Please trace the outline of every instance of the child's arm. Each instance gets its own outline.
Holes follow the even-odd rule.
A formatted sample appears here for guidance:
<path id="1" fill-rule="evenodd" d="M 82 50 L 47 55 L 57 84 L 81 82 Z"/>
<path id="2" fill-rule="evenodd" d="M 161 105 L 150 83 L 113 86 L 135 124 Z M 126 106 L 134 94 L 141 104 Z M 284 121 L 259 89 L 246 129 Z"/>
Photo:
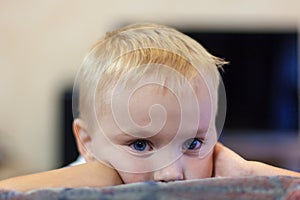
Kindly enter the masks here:
<path id="1" fill-rule="evenodd" d="M 89 162 L 89 163 L 76 166 L 72 167 L 63 168 L 55 170 L 24 176 L 8 179 L 0 182 L 0 189 L 16 190 L 23 191 L 28 191 L 34 189 L 48 188 L 71 187 L 83 187 L 87 186 L 92 187 L 99 187 L 117 185 L 122 184 L 122 181 L 119 175 L 115 170 L 104 165 L 99 162 Z"/>
<path id="2" fill-rule="evenodd" d="M 300 177 L 300 173 L 279 168 L 262 163 L 253 161 L 248 161 L 244 159 L 234 152 L 228 148 L 219 143 L 216 144 L 214 151 L 214 176 L 230 177 L 253 176 L 271 176 L 280 175 Z"/>

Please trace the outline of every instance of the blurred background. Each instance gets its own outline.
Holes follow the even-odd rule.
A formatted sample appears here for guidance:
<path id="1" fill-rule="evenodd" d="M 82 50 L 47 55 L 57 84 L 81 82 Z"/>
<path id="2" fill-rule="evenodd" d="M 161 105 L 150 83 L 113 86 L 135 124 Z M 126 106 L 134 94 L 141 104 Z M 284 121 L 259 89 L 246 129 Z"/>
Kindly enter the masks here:
<path id="1" fill-rule="evenodd" d="M 228 98 L 228 114 L 224 131 L 220 140 L 247 158 L 259 160 L 282 167 L 300 171 L 300 158 L 298 96 L 299 47 L 300 1 L 294 0 L 255 0 L 249 1 L 227 0 L 212 0 L 208 1 L 194 0 L 187 1 L 171 0 L 160 1 L 156 0 L 145 2 L 134 0 L 123 1 L 112 0 L 108 1 L 94 0 L 87 1 L 79 0 L 46 0 L 42 1 L 32 0 L 23 1 L 3 0 L 0 4 L 0 161 L 0 179 L 23 174 L 53 169 L 71 162 L 77 155 L 71 131 L 71 90 L 74 78 L 84 56 L 91 45 L 107 32 L 130 23 L 143 22 L 155 22 L 173 26 L 198 40 L 212 53 L 231 62 L 222 73 Z"/>

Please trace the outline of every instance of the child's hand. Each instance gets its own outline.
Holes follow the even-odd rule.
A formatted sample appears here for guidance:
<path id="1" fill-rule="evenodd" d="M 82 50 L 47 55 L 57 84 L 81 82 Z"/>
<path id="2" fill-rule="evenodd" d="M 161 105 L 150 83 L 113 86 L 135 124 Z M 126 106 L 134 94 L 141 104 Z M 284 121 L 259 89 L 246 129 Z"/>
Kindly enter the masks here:
<path id="1" fill-rule="evenodd" d="M 248 168 L 247 161 L 245 160 L 237 154 L 228 148 L 219 143 L 217 143 L 214 150 L 214 175 L 212 176 L 219 177 L 234 177 L 245 176 L 250 175 L 250 172 Z"/>
<path id="2" fill-rule="evenodd" d="M 63 168 L 46 172 L 29 175 L 8 179 L 0 182 L 0 189 L 4 189 L 26 191 L 34 189 L 47 188 L 70 187 L 100 187 L 116 185 L 122 184 L 122 181 L 119 175 L 114 169 L 110 168 L 99 162 L 89 162 L 89 163 L 76 166 L 72 167 Z"/>
<path id="3" fill-rule="evenodd" d="M 219 143 L 217 143 L 214 150 L 214 176 L 229 177 L 253 176 L 273 176 L 280 175 L 300 177 L 300 173 L 295 172 L 279 168 L 262 163 L 253 161 L 248 161 L 244 159 L 234 152 L 228 148 Z"/>

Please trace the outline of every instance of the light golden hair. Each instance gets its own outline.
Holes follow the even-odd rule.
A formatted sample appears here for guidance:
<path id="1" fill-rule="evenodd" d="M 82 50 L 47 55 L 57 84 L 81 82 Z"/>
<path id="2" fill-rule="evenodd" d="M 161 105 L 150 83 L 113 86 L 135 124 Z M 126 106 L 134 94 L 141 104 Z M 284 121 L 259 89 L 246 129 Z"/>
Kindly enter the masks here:
<path id="1" fill-rule="evenodd" d="M 191 81 L 200 72 L 205 79 L 207 84 L 213 93 L 212 96 L 215 100 L 214 104 L 217 105 L 217 96 L 218 86 L 220 79 L 218 68 L 225 64 L 225 61 L 210 54 L 196 41 L 182 33 L 170 27 L 154 24 L 134 24 L 106 34 L 106 36 L 98 41 L 91 49 L 84 59 L 82 66 L 78 74 L 77 81 L 79 85 L 79 108 L 80 118 L 89 121 L 94 109 L 94 102 L 95 98 L 100 107 L 96 107 L 104 112 L 104 106 L 108 104 L 109 95 L 111 90 L 121 78 L 125 74 L 133 70 L 125 81 L 126 83 L 139 81 L 142 77 L 147 76 L 149 72 L 165 82 L 170 82 L 180 91 L 180 80 L 175 77 L 169 77 L 163 73 L 160 73 L 159 68 L 151 68 L 152 64 L 158 64 L 170 67 Z"/>

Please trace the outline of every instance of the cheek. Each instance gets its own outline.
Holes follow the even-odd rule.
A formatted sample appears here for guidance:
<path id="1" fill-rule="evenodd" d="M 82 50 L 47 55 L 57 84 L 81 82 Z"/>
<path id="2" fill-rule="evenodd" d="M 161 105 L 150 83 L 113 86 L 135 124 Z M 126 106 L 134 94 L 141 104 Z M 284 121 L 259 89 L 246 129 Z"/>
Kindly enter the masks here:
<path id="1" fill-rule="evenodd" d="M 125 184 L 131 183 L 142 182 L 151 180 L 151 174 L 149 173 L 128 173 L 120 171 L 118 171 L 119 174 L 121 178 Z"/>
<path id="2" fill-rule="evenodd" d="M 211 152 L 209 155 L 202 159 L 198 159 L 189 157 L 185 157 L 184 160 L 185 165 L 184 168 L 185 179 L 188 180 L 192 179 L 196 179 L 207 178 L 212 177 L 213 169 L 213 157 Z"/>

